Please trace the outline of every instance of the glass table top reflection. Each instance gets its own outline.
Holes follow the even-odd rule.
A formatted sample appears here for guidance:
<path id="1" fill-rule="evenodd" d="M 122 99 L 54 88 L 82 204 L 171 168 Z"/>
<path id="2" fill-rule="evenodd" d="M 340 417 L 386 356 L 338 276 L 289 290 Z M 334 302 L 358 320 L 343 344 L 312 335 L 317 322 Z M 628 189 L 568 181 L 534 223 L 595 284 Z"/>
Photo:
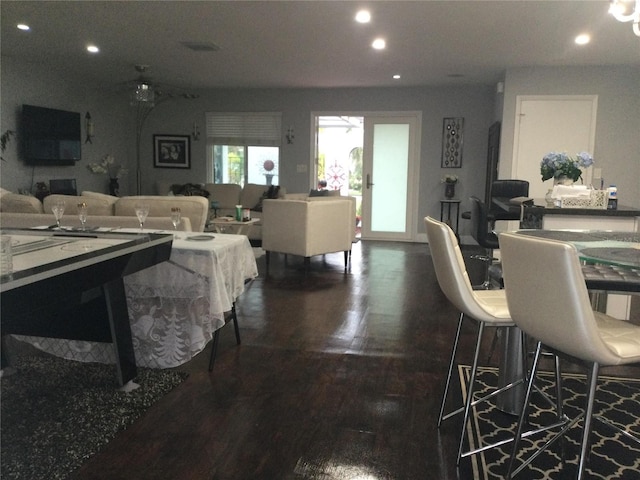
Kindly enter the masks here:
<path id="1" fill-rule="evenodd" d="M 575 246 L 581 259 L 588 263 L 598 263 L 633 268 L 640 268 L 640 232 L 629 232 L 586 230 L 518 230 L 520 234 L 568 242 Z"/>

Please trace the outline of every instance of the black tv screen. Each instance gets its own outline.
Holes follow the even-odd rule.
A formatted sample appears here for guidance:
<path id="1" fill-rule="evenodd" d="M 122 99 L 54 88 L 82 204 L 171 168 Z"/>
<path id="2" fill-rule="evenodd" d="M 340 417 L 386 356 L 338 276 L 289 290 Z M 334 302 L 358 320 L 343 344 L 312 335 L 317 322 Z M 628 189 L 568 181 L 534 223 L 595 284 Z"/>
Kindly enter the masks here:
<path id="1" fill-rule="evenodd" d="M 27 165 L 74 165 L 81 157 L 81 120 L 80 113 L 27 105 L 23 105 L 22 111 L 21 134 L 23 145 L 23 152 Z"/>

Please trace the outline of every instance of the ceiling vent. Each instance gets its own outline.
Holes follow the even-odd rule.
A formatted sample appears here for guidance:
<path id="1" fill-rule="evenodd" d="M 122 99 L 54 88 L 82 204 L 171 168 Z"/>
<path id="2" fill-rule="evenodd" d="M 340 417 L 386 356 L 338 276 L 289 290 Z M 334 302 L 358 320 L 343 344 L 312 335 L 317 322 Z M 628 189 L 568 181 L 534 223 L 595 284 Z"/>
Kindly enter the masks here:
<path id="1" fill-rule="evenodd" d="M 212 52 L 220 50 L 219 46 L 213 43 L 209 42 L 202 42 L 186 41 L 181 43 L 182 45 L 189 49 L 193 51 L 200 52 Z"/>

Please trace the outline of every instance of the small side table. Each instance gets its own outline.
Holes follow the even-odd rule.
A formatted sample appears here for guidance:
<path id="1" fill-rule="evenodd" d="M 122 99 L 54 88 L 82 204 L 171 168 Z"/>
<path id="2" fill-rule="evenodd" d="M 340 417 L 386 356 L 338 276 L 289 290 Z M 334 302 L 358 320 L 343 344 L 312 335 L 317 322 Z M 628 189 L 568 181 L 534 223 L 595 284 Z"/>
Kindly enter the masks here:
<path id="1" fill-rule="evenodd" d="M 452 206 L 456 207 L 455 208 L 455 227 L 454 231 L 457 238 L 459 238 L 458 232 L 459 224 L 459 212 L 461 200 L 457 199 L 440 199 L 440 221 L 444 221 L 448 225 L 453 228 L 452 221 Z M 445 220 L 444 216 L 445 210 L 445 205 L 447 208 L 447 215 Z"/>
<path id="2" fill-rule="evenodd" d="M 214 231 L 218 233 L 225 233 L 242 235 L 246 233 L 249 227 L 259 222 L 260 220 L 256 218 L 245 221 L 237 221 L 228 217 L 218 217 L 210 220 L 208 231 Z"/>

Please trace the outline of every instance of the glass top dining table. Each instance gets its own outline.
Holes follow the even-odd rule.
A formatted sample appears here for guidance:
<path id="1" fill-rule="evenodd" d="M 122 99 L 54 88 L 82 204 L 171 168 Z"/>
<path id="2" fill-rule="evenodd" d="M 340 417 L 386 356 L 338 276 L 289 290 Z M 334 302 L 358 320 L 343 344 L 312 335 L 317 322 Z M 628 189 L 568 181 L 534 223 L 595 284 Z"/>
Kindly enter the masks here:
<path id="1" fill-rule="evenodd" d="M 601 231 L 595 230 L 519 230 L 518 234 L 526 235 L 568 242 L 575 246 L 581 260 L 587 263 L 594 263 L 633 268 L 640 268 L 640 233 L 636 232 Z"/>
<path id="2" fill-rule="evenodd" d="M 638 282 L 638 269 L 640 269 L 640 234 L 636 232 L 606 231 L 594 230 L 550 230 L 536 229 L 526 230 L 517 230 L 517 234 L 567 242 L 573 245 L 577 249 L 580 260 L 587 264 L 609 265 L 614 269 L 624 271 L 625 293 L 635 294 L 640 293 L 640 282 Z M 521 364 L 517 359 L 522 358 L 523 350 L 520 333 L 517 327 L 511 327 L 503 340 L 503 358 L 508 359 L 501 364 L 499 376 L 499 386 L 506 385 L 523 377 L 524 373 L 521 368 Z M 502 393 L 497 397 L 496 404 L 499 409 L 506 413 L 518 415 L 521 407 L 524 390 L 519 386 L 509 391 Z M 619 282 L 624 280 L 622 276 L 616 276 L 615 280 Z M 602 283 L 607 284 L 607 278 L 604 278 Z"/>

